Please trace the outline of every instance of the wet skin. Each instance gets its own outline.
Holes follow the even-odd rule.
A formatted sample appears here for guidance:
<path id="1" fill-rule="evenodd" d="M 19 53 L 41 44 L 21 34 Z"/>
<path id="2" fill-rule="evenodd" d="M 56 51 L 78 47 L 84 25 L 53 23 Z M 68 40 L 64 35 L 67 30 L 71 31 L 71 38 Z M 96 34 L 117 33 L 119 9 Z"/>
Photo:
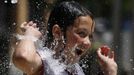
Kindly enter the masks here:
<path id="1" fill-rule="evenodd" d="M 68 28 L 66 34 L 66 40 L 67 38 L 66 45 L 65 50 L 64 50 L 66 54 L 68 57 L 67 59 L 72 59 L 67 61 L 69 61 L 75 63 L 76 60 L 77 62 L 77 58 L 80 58 L 83 54 L 87 52 L 87 51 L 91 46 L 91 38 L 90 38 L 92 35 L 92 31 L 93 33 L 92 29 L 93 21 L 90 17 L 91 16 L 81 16 L 79 17 L 75 20 L 73 25 L 69 27 Z"/>
<path id="2" fill-rule="evenodd" d="M 66 32 L 66 42 L 65 46 L 64 53 L 67 57 L 66 61 L 68 62 L 66 63 L 76 63 L 77 59 L 82 55 L 87 52 L 88 48 L 92 47 L 91 46 L 91 43 L 90 38 L 94 28 L 92 27 L 93 23 L 91 18 L 88 16 L 81 16 L 77 18 L 72 26 L 68 27 L 67 31 Z M 42 72 L 44 68 L 41 67 L 45 65 L 43 65 L 41 57 L 37 54 L 35 45 L 33 40 L 29 39 L 30 38 L 27 38 L 20 40 L 16 46 L 13 56 L 13 62 L 15 65 L 17 67 L 23 71 L 24 72 L 28 74 L 26 75 L 41 75 Z M 106 74 L 104 75 L 117 75 L 117 65 L 115 61 L 114 60 L 114 53 L 110 54 L 113 56 L 111 57 L 107 57 L 102 54 L 100 48 L 97 52 L 98 56 L 100 59 L 104 64 L 101 64 L 102 69 L 104 70 Z M 25 23 L 21 25 L 26 31 L 23 33 L 25 33 L 24 35 L 25 37 L 30 36 L 37 38 L 41 37 L 41 33 L 38 30 L 35 23 L 31 22 L 27 23 Z M 54 38 L 58 38 L 59 41 L 63 35 L 58 25 L 54 25 L 53 31 L 52 31 L 54 35 Z M 60 41 L 59 43 L 59 47 L 61 47 Z"/>

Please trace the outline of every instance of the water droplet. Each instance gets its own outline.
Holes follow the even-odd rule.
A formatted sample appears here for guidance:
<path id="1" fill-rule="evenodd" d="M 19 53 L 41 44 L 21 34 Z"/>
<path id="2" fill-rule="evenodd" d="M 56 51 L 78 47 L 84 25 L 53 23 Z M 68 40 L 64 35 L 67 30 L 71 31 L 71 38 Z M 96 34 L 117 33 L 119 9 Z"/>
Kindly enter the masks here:
<path id="1" fill-rule="evenodd" d="M 9 3 L 7 2 L 9 1 L 5 0 L 4 3 Z"/>
<path id="2" fill-rule="evenodd" d="M 133 59 L 130 59 L 130 62 L 133 62 Z"/>
<path id="3" fill-rule="evenodd" d="M 16 25 L 15 21 L 13 24 L 14 25 Z"/>
<path id="4" fill-rule="evenodd" d="M 15 4 L 19 1 L 17 0 L 11 0 L 12 5 L 13 4 Z"/>
<path id="5" fill-rule="evenodd" d="M 134 70 L 134 67 L 131 69 Z"/>

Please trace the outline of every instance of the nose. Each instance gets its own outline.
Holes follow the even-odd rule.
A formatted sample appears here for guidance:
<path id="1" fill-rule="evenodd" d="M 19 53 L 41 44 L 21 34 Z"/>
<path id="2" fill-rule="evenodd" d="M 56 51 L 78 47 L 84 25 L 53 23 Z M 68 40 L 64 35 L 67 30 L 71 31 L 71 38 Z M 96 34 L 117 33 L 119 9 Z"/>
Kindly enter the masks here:
<path id="1" fill-rule="evenodd" d="M 85 49 L 89 49 L 91 46 L 91 42 L 89 38 L 87 37 L 83 39 L 82 44 Z"/>

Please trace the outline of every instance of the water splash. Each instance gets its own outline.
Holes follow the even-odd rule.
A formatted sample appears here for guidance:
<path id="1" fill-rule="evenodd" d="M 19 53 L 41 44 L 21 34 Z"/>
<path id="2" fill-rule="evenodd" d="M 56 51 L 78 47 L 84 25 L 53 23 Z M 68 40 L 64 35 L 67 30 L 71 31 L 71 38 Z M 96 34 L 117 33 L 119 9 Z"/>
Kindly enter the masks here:
<path id="1" fill-rule="evenodd" d="M 66 60 L 65 63 L 61 55 L 59 58 L 55 58 L 54 56 L 55 54 L 55 50 L 50 49 L 52 48 L 43 47 L 44 43 L 42 40 L 41 38 L 41 40 L 37 40 L 35 43 L 36 48 L 37 52 L 39 52 L 40 55 L 42 59 L 45 59 L 45 61 L 49 67 L 49 69 L 45 69 L 49 74 L 52 70 L 53 74 L 51 75 L 63 75 L 63 72 L 65 72 L 65 70 L 74 69 L 74 65 L 76 64 L 72 64 L 68 63 L 70 64 L 66 64 Z M 75 49 L 77 46 L 77 44 L 72 48 L 71 49 L 72 52 L 70 53 L 75 53 Z M 21 36 L 18 37 L 17 35 L 14 35 L 15 37 L 21 40 L 21 39 L 25 39 L 25 37 Z M 61 42 L 65 44 L 65 41 L 63 35 L 62 37 L 62 39 L 63 41 Z M 45 39 L 46 35 L 45 35 L 44 34 L 43 39 L 47 40 Z M 54 44 L 54 46 L 58 47 L 59 46 Z M 63 49 L 61 46 L 59 50 L 62 49 Z M 69 59 L 73 61 L 75 59 Z M 64 51 L 63 54 L 65 57 Z M 76 59 L 76 60 L 80 60 L 78 59 L 80 58 Z M 62 51 L 61 54 L 62 56 Z M 70 56 L 69 58 L 71 58 Z M 66 57 L 67 59 L 67 56 Z"/>
<path id="2" fill-rule="evenodd" d="M 13 35 L 19 40 L 28 39 L 28 40 L 37 41 L 39 39 L 33 36 L 27 36 L 16 34 L 17 35 Z"/>
<path id="3" fill-rule="evenodd" d="M 7 75 L 9 73 L 7 72 L 10 67 L 9 64 L 9 55 L 5 55 L 0 53 L 0 58 L 1 56 L 0 63 L 0 75 Z"/>
<path id="4" fill-rule="evenodd" d="M 43 58 L 44 56 L 43 60 L 44 58 L 47 63 L 49 67 L 49 70 L 46 70 L 49 72 L 50 69 L 54 74 L 55 75 L 59 75 L 64 71 L 67 66 L 63 63 L 60 62 L 60 59 L 54 59 L 53 56 L 54 52 L 51 50 L 47 48 L 45 48 L 44 51 Z"/>
<path id="5" fill-rule="evenodd" d="M 64 64 L 65 64 L 60 62 L 61 61 L 61 58 L 58 59 L 56 59 L 53 56 L 55 54 L 54 50 L 50 50 L 50 49 L 48 49 L 47 47 L 43 47 L 44 44 L 42 40 L 38 40 L 35 42 L 35 45 L 38 53 L 39 50 L 43 50 L 43 52 L 41 53 L 41 55 L 43 58 L 42 59 L 45 59 L 46 62 L 46 61 L 51 71 L 54 72 L 54 75 L 60 75 L 61 72 L 63 72 L 67 66 L 67 65 Z M 19 37 L 18 37 L 18 34 L 15 35 L 15 34 L 14 35 L 16 38 L 18 38 L 18 39 L 25 39 L 25 37 L 19 35 Z M 49 69 L 48 72 L 49 72 Z M 44 53 L 42 54 L 42 53 Z"/>

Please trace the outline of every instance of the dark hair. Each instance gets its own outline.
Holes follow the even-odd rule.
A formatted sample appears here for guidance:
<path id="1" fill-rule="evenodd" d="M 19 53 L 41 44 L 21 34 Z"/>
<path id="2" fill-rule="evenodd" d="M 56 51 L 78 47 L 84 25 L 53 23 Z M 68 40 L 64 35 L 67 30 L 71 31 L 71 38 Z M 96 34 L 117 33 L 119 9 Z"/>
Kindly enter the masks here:
<path id="1" fill-rule="evenodd" d="M 48 24 L 47 29 L 48 30 L 47 37 L 47 42 L 51 42 L 53 41 L 52 28 L 55 24 L 58 24 L 61 29 L 64 33 L 64 37 L 65 37 L 65 33 L 67 29 L 67 27 L 70 27 L 68 26 L 73 25 L 75 19 L 79 17 L 80 16 L 85 16 L 89 15 L 93 20 L 93 17 L 90 11 L 89 11 L 78 3 L 74 1 L 65 1 L 61 3 L 56 5 L 51 12 L 50 16 L 48 20 Z"/>

